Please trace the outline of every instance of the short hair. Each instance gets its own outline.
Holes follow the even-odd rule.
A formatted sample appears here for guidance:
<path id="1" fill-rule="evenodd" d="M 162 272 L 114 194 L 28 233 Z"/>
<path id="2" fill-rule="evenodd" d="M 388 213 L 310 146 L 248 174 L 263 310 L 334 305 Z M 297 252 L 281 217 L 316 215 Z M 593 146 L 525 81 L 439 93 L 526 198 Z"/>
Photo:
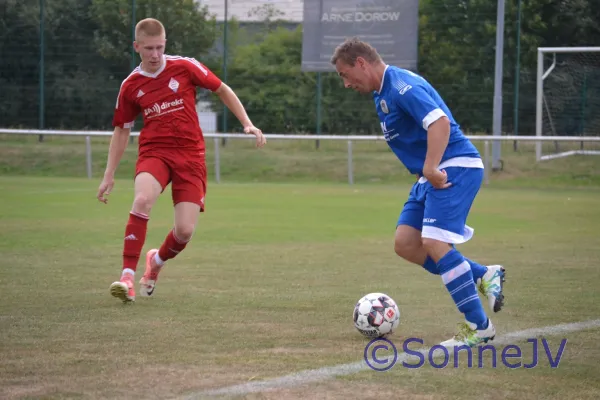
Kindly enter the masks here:
<path id="1" fill-rule="evenodd" d="M 135 28 L 135 37 L 138 41 L 139 36 L 143 34 L 152 37 L 160 36 L 165 34 L 165 29 L 163 25 L 159 20 L 152 18 L 147 18 L 138 22 Z"/>
<path id="2" fill-rule="evenodd" d="M 376 49 L 368 43 L 356 37 L 352 37 L 345 40 L 344 42 L 337 46 L 331 59 L 331 63 L 335 65 L 339 59 L 344 63 L 354 67 L 357 57 L 363 57 L 367 62 L 372 63 L 382 60 Z"/>

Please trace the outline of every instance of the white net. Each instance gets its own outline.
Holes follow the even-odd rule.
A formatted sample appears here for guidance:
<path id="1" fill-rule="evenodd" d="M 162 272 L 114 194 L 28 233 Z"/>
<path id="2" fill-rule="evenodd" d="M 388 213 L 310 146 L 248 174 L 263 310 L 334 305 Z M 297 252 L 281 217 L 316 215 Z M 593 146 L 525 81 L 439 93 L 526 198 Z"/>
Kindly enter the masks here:
<path id="1" fill-rule="evenodd" d="M 549 52 L 544 52 L 544 73 L 542 97 L 542 124 L 541 128 L 543 136 L 600 136 L 600 49 L 595 51 Z M 597 150 L 597 145 L 586 144 L 582 142 L 545 142 L 542 146 L 542 159 L 561 157 L 574 154 L 600 154 Z"/>

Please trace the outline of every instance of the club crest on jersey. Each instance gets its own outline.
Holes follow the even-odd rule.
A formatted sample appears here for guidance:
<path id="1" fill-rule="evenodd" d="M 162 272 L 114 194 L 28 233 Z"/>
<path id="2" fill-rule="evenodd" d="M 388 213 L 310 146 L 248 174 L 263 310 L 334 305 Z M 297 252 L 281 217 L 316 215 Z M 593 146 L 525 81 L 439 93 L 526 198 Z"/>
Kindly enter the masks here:
<path id="1" fill-rule="evenodd" d="M 179 87 L 179 82 L 173 78 L 172 77 L 168 85 L 170 89 L 174 91 L 174 92 L 178 92 L 177 91 Z"/>
<path id="2" fill-rule="evenodd" d="M 388 110 L 387 104 L 385 100 L 381 100 L 380 105 L 383 112 L 387 114 L 389 113 L 389 108 Z"/>

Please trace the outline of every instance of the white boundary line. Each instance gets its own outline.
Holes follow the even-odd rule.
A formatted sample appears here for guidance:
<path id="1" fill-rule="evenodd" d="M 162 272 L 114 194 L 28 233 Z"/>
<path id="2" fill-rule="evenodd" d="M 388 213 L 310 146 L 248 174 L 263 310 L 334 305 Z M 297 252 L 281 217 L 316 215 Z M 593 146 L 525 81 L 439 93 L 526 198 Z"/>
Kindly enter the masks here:
<path id="1" fill-rule="evenodd" d="M 326 380 L 339 376 L 349 375 L 370 369 L 364 360 L 362 361 L 317 369 L 307 370 L 276 378 L 224 387 L 222 388 L 193 393 L 180 398 L 187 400 L 226 395 L 231 396 L 240 396 L 269 390 L 293 387 Z M 600 327 L 600 319 L 535 328 L 512 332 L 498 337 L 488 344 L 497 345 L 510 344 L 515 341 L 546 335 L 554 335 L 579 331 L 587 329 Z M 405 353 L 398 353 L 397 364 L 416 358 Z M 431 348 L 424 348 L 420 352 L 425 355 Z"/>

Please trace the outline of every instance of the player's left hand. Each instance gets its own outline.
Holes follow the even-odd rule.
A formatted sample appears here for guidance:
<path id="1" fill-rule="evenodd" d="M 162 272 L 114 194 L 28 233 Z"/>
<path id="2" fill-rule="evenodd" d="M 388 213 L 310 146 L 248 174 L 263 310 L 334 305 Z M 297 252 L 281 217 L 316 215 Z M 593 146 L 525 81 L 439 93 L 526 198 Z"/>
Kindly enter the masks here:
<path id="1" fill-rule="evenodd" d="M 247 134 L 252 134 L 256 136 L 256 143 L 257 147 L 263 147 L 266 143 L 266 139 L 261 130 L 253 126 L 248 126 L 244 128 L 244 132 Z"/>
<path id="2" fill-rule="evenodd" d="M 445 170 L 440 170 L 436 168 L 430 171 L 423 171 L 424 175 L 434 188 L 439 189 L 444 189 L 449 187 L 453 184 L 447 181 L 447 174 Z"/>

